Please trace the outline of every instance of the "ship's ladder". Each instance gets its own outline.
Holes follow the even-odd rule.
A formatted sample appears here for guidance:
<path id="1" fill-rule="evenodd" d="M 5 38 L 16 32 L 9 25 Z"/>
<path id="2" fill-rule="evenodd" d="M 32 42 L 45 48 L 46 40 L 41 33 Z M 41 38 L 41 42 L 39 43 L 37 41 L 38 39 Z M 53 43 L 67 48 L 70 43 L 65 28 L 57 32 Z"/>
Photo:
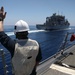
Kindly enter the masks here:
<path id="1" fill-rule="evenodd" d="M 75 43 L 75 41 L 71 42 L 70 39 L 72 34 L 74 34 L 74 32 L 69 33 L 71 32 L 67 32 L 65 35 L 64 39 L 59 48 L 54 56 L 55 58 L 59 53 L 63 54 L 65 50 L 68 50 L 66 49 L 74 45 Z"/>
<path id="2" fill-rule="evenodd" d="M 66 48 L 68 48 L 74 44 L 73 42 L 70 42 L 71 35 L 75 33 L 73 32 L 69 33 L 68 31 L 67 34 L 66 34 L 64 39 L 61 45 L 60 46 L 59 50 L 60 50 L 63 55 L 63 51 L 64 52 Z"/>

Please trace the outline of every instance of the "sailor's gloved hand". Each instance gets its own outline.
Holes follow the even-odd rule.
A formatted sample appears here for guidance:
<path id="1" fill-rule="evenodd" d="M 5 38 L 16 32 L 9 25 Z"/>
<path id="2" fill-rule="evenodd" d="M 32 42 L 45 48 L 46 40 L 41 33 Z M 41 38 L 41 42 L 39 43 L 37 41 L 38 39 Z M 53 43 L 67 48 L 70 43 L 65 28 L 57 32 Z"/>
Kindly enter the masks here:
<path id="1" fill-rule="evenodd" d="M 4 12 L 4 7 L 1 7 L 0 12 L 0 21 L 3 21 L 4 20 L 6 16 L 6 12 Z"/>

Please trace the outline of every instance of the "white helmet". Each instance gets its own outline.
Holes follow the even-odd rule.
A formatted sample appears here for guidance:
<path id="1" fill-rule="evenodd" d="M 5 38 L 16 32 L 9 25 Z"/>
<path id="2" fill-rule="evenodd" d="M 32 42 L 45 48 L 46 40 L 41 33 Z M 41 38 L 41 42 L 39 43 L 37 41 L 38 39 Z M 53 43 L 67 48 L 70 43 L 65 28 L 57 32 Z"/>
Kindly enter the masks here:
<path id="1" fill-rule="evenodd" d="M 21 20 L 19 20 L 15 25 L 15 32 L 14 30 L 15 33 L 18 32 L 28 31 L 29 30 L 29 26 L 28 25 L 25 21 Z"/>

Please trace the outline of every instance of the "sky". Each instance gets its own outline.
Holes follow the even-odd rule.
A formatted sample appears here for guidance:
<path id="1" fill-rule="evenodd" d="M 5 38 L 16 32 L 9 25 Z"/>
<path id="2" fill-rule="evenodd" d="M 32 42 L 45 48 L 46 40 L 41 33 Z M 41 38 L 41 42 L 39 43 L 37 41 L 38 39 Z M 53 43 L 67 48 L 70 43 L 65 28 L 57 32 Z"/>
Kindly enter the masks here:
<path id="1" fill-rule="evenodd" d="M 46 17 L 48 17 L 52 15 L 54 13 L 61 14 L 59 15 L 64 15 L 68 20 L 70 23 L 70 25 L 75 25 L 75 0 L 0 0 L 0 7 L 3 6 L 4 6 L 5 11 L 7 12 L 6 18 L 4 22 L 5 25 L 13 25 L 19 20 L 24 20 L 25 21 L 30 25 L 42 24 L 46 21 Z"/>

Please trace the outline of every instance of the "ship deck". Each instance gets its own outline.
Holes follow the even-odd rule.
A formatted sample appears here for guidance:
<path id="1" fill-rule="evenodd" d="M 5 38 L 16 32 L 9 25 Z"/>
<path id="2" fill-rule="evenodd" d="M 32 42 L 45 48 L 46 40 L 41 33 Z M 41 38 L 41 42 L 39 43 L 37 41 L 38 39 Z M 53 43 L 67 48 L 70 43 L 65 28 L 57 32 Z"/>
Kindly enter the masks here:
<path id="1" fill-rule="evenodd" d="M 64 52 L 61 56 L 61 53 L 59 53 L 54 59 L 54 57 L 49 59 L 46 61 L 45 61 L 37 67 L 37 75 L 75 75 L 75 45 L 72 46 L 64 51 Z"/>

